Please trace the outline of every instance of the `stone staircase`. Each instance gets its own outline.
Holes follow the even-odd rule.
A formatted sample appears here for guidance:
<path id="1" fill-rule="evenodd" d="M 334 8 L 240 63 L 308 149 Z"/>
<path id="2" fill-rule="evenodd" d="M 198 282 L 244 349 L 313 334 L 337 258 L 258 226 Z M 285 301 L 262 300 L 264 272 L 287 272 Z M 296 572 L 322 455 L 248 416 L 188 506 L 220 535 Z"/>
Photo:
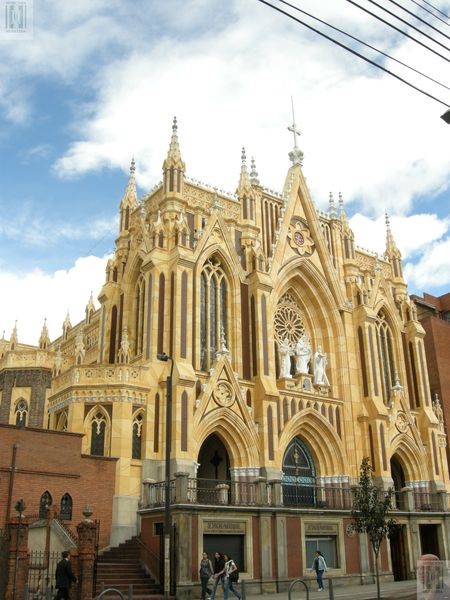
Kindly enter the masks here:
<path id="1" fill-rule="evenodd" d="M 122 592 L 127 600 L 129 584 L 133 584 L 133 600 L 154 599 L 163 598 L 159 590 L 159 585 L 155 580 L 148 576 L 140 566 L 139 561 L 140 552 L 139 543 L 136 538 L 132 538 L 118 546 L 110 549 L 98 557 L 97 568 L 97 581 L 96 592 L 97 597 L 103 589 L 110 588 L 114 588 Z M 120 597 L 116 594 L 108 594 L 102 597 L 106 599 L 113 598 L 116 600 Z"/>

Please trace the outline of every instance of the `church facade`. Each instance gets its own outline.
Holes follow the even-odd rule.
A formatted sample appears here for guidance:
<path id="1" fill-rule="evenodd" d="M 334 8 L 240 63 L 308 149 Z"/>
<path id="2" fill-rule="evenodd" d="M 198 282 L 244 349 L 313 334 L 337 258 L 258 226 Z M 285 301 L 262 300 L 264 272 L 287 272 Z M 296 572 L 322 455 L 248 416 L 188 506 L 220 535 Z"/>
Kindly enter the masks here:
<path id="1" fill-rule="evenodd" d="M 400 533 L 383 548 L 382 569 L 399 579 L 412 577 L 418 555 L 429 551 L 450 558 L 450 532 L 447 521 L 448 473 L 444 427 L 431 400 L 424 349 L 424 332 L 407 292 L 401 261 L 387 218 L 387 247 L 383 258 L 357 247 L 341 200 L 330 196 L 328 212 L 316 210 L 302 172 L 302 153 L 295 144 L 282 193 L 266 189 L 260 184 L 253 159 L 249 168 L 244 151 L 238 187 L 233 196 L 186 177 L 175 120 L 161 183 L 139 201 L 136 193 L 134 161 L 121 203 L 119 232 L 96 310 L 91 298 L 83 321 L 73 326 L 67 317 L 61 337 L 50 342 L 45 326 L 33 362 L 24 366 L 12 357 L 20 350 L 16 338 L 0 342 L 1 421 L 35 426 L 83 434 L 83 453 L 117 458 L 110 544 L 115 545 L 140 531 L 147 548 L 158 556 L 164 500 L 167 375 L 172 371 L 170 482 L 174 548 L 173 573 L 181 594 L 198 582 L 198 565 L 203 549 L 224 551 L 236 558 L 242 577 L 252 581 L 282 581 L 302 575 L 310 565 L 315 548 L 321 549 L 333 573 L 340 576 L 374 571 L 366 539 L 354 533 L 350 525 L 351 487 L 357 482 L 362 458 L 368 455 L 380 486 L 394 489 L 394 507 Z M 15 388 L 14 368 L 33 375 L 39 383 L 39 402 L 27 386 Z"/>

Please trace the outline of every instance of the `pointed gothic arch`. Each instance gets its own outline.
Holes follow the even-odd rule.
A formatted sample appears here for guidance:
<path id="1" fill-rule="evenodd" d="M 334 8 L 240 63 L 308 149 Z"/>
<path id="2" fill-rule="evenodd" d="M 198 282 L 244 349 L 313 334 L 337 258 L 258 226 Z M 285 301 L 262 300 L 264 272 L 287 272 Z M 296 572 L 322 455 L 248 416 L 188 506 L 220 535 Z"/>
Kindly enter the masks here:
<path id="1" fill-rule="evenodd" d="M 427 458 L 424 452 L 419 448 L 414 440 L 408 434 L 400 434 L 394 438 L 391 443 L 391 453 L 390 458 L 395 457 L 400 463 L 403 469 L 406 481 L 428 480 L 429 476 L 426 470 Z"/>
<path id="2" fill-rule="evenodd" d="M 281 466 L 282 458 L 287 448 L 293 438 L 298 437 L 309 447 L 315 466 L 317 476 L 347 475 L 347 468 L 348 462 L 345 455 L 345 450 L 342 441 L 327 419 L 312 407 L 308 407 L 291 418 L 280 437 L 278 459 Z"/>
<path id="3" fill-rule="evenodd" d="M 97 456 L 110 456 L 111 425 L 111 420 L 109 414 L 102 405 L 95 405 L 86 416 L 84 423 L 85 441 L 87 453 Z"/>

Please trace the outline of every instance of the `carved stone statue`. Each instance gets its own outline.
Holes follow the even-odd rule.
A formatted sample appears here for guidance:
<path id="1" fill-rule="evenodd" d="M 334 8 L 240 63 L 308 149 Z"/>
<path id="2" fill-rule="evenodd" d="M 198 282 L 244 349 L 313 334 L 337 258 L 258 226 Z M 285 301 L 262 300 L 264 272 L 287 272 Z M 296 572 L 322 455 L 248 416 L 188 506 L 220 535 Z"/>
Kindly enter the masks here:
<path id="1" fill-rule="evenodd" d="M 307 335 L 303 334 L 298 341 L 295 347 L 296 363 L 296 373 L 309 373 L 309 365 L 311 357 L 311 346 Z"/>
<path id="2" fill-rule="evenodd" d="M 286 336 L 279 345 L 280 365 L 280 378 L 292 378 L 290 371 L 291 367 L 291 362 L 290 358 L 292 351 L 290 343 L 288 337 Z"/>
<path id="3" fill-rule="evenodd" d="M 321 385 L 329 385 L 329 381 L 326 374 L 326 368 L 328 360 L 325 352 L 323 352 L 322 347 L 318 346 L 317 350 L 314 355 L 314 384 Z"/>

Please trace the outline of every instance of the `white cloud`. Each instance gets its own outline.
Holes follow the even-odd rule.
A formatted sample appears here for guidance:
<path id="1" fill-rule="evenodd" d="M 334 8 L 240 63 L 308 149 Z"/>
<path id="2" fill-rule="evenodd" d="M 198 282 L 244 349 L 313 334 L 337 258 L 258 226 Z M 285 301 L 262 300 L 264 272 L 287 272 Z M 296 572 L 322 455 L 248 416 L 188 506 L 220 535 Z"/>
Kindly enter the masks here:
<path id="1" fill-rule="evenodd" d="M 403 260 L 407 260 L 417 253 L 428 252 L 433 243 L 439 240 L 449 231 L 450 223 L 450 218 L 440 219 L 436 214 L 416 214 L 404 217 L 398 216 L 390 217 L 390 228 L 395 242 L 402 254 Z M 386 225 L 384 216 L 373 219 L 357 212 L 350 220 L 350 224 L 355 236 L 355 241 L 357 245 L 383 255 L 386 248 Z"/>
<path id="2" fill-rule="evenodd" d="M 240 145 L 248 145 L 248 153 L 256 158 L 261 182 L 280 190 L 288 165 L 287 153 L 292 143 L 285 126 L 291 121 L 289 97 L 294 94 L 299 125 L 304 132 L 300 145 L 305 153 L 305 172 L 314 197 L 320 206 L 327 199 L 329 189 L 342 190 L 349 202 L 357 202 L 372 214 L 378 215 L 380 204 L 399 213 L 408 213 L 415 197 L 446 189 L 449 185 L 448 131 L 439 116 L 444 109 L 388 77 L 367 68 L 365 64 L 298 27 L 266 8 L 249 2 L 234 3 L 234 18 L 219 31 L 190 38 L 162 37 L 152 46 L 112 62 L 96 75 L 97 96 L 76 124 L 77 138 L 55 165 L 60 176 L 76 176 L 105 166 L 127 168 L 131 154 L 136 156 L 138 183 L 147 189 L 160 179 L 162 162 L 167 151 L 172 115 L 179 116 L 181 148 L 188 174 L 233 191 L 238 180 Z M 344 11 L 339 24 L 356 25 L 369 41 L 380 38 L 379 28 L 359 13 Z M 415 65 L 425 70 L 437 61 L 423 52 Z M 324 2 L 322 17 L 338 18 L 333 2 Z M 412 43 L 404 38 L 390 51 L 395 54 L 407 52 Z M 392 38 L 384 34 L 388 44 Z"/>
<path id="3" fill-rule="evenodd" d="M 59 222 L 51 220 L 34 213 L 30 206 L 25 205 L 20 215 L 16 215 L 14 219 L 4 217 L 0 219 L 0 236 L 7 239 L 20 241 L 25 245 L 40 247 L 53 247 L 64 240 L 75 240 L 86 239 L 99 240 L 117 230 L 118 216 L 116 215 L 112 218 L 100 218 L 74 225 L 66 222 Z"/>
<path id="4" fill-rule="evenodd" d="M 19 342 L 33 344 L 37 344 L 45 317 L 51 339 L 55 339 L 61 334 L 62 324 L 68 310 L 73 324 L 79 322 L 84 316 L 84 310 L 92 290 L 95 303 L 98 307 L 96 298 L 105 280 L 105 269 L 108 256 L 101 258 L 93 256 L 79 258 L 69 270 L 59 270 L 51 274 L 38 270 L 27 273 L 0 271 L 0 289 L 8 290 L 8 294 L 2 295 L 2 304 L 0 332 L 4 330 L 8 339 L 17 318 L 17 325 Z"/>
<path id="5" fill-rule="evenodd" d="M 405 265 L 404 272 L 406 278 L 411 286 L 418 290 L 427 291 L 434 287 L 448 290 L 450 283 L 450 237 L 443 241 L 435 243 L 431 245 L 417 263 L 409 263 Z"/>

